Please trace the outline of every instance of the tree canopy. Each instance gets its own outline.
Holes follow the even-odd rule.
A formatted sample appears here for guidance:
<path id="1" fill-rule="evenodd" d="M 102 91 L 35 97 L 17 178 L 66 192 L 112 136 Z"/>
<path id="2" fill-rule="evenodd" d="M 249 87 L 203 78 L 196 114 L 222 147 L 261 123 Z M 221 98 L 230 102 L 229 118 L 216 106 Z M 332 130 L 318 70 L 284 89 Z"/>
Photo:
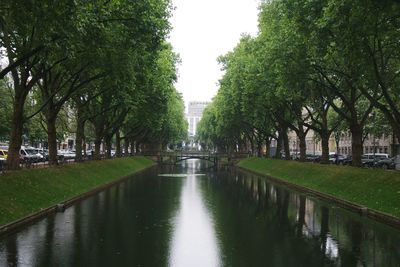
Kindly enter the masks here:
<path id="1" fill-rule="evenodd" d="M 273 138 L 278 142 L 277 152 L 283 149 L 289 159 L 289 151 L 288 130 L 294 131 L 300 142 L 300 160 L 306 160 L 306 135 L 309 130 L 313 130 L 322 141 L 323 162 L 328 162 L 329 147 L 329 138 L 333 132 L 340 132 L 341 124 L 351 133 L 352 141 L 353 164 L 357 166 L 361 164 L 362 145 L 365 135 L 372 132 L 371 117 L 374 112 L 386 126 L 380 127 L 394 133 L 399 141 L 400 137 L 398 114 L 399 110 L 399 82 L 400 20 L 400 7 L 395 1 L 310 0 L 306 1 L 290 0 L 274 0 L 261 2 L 259 16 L 259 33 L 256 37 L 244 36 L 233 50 L 220 58 L 225 73 L 220 82 L 220 88 L 210 108 L 206 110 L 201 125 L 199 139 L 222 149 L 240 150 L 243 144 L 250 145 L 252 151 L 259 150 L 262 143 L 268 146 Z"/>
<path id="2" fill-rule="evenodd" d="M 105 143 L 109 157 L 113 140 L 117 143 L 117 151 L 121 148 L 120 140 L 125 140 L 126 149 L 130 143 L 158 142 L 164 145 L 183 137 L 185 130 L 183 101 L 174 87 L 177 75 L 178 57 L 166 41 L 170 28 L 169 19 L 172 8 L 169 0 L 151 0 L 71 1 L 64 0 L 26 1 L 4 0 L 0 9 L 0 46 L 4 48 L 1 57 L 6 64 L 0 68 L 1 83 L 9 86 L 9 100 L 5 101 L 9 112 L 1 115 L 1 135 L 10 138 L 8 164 L 11 169 L 19 168 L 19 152 L 22 142 L 22 136 L 36 128 L 42 129 L 47 137 L 51 164 L 57 164 L 57 146 L 60 118 L 67 115 L 67 121 L 76 123 L 76 158 L 80 161 L 86 126 L 87 122 L 92 126 L 96 148 L 95 156 L 100 157 L 100 144 Z M 2 84 L 0 90 L 7 90 Z"/>

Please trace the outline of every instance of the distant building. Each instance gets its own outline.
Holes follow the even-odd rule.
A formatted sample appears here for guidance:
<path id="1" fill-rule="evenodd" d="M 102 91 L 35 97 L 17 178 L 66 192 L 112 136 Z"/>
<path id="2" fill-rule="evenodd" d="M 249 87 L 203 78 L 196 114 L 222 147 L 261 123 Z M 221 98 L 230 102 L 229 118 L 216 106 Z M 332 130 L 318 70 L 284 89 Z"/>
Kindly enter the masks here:
<path id="1" fill-rule="evenodd" d="M 191 101 L 193 102 L 189 102 L 188 109 L 188 113 L 186 114 L 186 118 L 188 122 L 188 133 L 189 137 L 193 137 L 196 135 L 198 122 L 199 122 L 202 116 L 203 112 L 205 108 L 210 102 L 205 102 Z"/>
<path id="2" fill-rule="evenodd" d="M 400 146 L 395 138 L 391 135 L 384 135 L 374 138 L 374 136 L 369 134 L 365 138 L 363 144 L 363 154 L 370 153 L 384 153 L 388 154 L 392 156 L 399 154 L 400 150 Z M 352 145 L 351 134 L 349 131 L 341 134 L 338 144 L 338 148 L 337 146 L 334 134 L 332 134 L 329 140 L 329 152 L 337 152 L 343 155 L 352 155 Z M 309 130 L 306 136 L 306 153 L 311 154 L 322 155 L 322 147 L 320 139 L 316 133 L 312 130 Z M 288 133 L 289 144 L 289 148 L 290 152 L 296 153 L 300 151 L 300 142 L 295 132 L 290 130 Z M 274 157 L 277 146 L 277 141 L 272 139 L 270 151 L 269 155 Z"/>
<path id="3" fill-rule="evenodd" d="M 400 145 L 392 134 L 379 136 L 374 136 L 369 134 L 363 138 L 363 153 L 384 153 L 393 156 L 400 154 Z M 332 134 L 329 139 L 329 152 L 337 152 L 343 155 L 352 155 L 352 140 L 350 131 L 345 131 L 335 138 L 335 134 Z M 307 132 L 306 139 L 306 153 L 313 155 L 322 155 L 322 146 L 321 141 L 317 133 L 316 133 L 311 129 Z M 290 153 L 296 153 L 300 152 L 300 141 L 295 132 L 293 131 L 288 131 L 289 147 Z M 271 140 L 269 156 L 274 156 L 277 148 L 277 140 Z M 303 116 L 307 116 L 307 114 L 303 108 Z M 284 149 L 282 144 L 282 151 Z"/>

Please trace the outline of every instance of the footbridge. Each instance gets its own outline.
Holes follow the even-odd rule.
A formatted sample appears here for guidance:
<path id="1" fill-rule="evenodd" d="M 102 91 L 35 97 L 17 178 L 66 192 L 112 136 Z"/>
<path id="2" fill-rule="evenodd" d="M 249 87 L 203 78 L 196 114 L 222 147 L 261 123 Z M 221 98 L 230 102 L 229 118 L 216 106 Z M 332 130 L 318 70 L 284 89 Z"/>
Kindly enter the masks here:
<path id="1" fill-rule="evenodd" d="M 222 157 L 221 156 L 217 154 L 209 152 L 193 151 L 180 151 L 182 152 L 178 152 L 173 155 L 174 161 L 175 163 L 179 163 L 178 162 L 190 159 L 199 159 L 208 161 L 213 163 L 216 164 L 218 163 L 218 159 Z"/>
<path id="2" fill-rule="evenodd" d="M 150 152 L 146 152 L 140 153 L 145 156 L 151 157 L 161 163 L 171 163 L 175 164 L 179 162 L 191 159 L 199 159 L 208 161 L 216 165 L 223 160 L 227 162 L 232 162 L 230 161 L 248 157 L 248 153 L 218 153 L 207 151 L 154 151 Z"/>

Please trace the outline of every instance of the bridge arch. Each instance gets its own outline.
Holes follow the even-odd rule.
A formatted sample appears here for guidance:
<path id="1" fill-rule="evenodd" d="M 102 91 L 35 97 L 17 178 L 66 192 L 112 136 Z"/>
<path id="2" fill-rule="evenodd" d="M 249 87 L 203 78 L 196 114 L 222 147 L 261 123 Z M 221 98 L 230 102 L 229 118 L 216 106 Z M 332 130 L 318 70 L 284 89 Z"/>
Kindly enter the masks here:
<path id="1" fill-rule="evenodd" d="M 199 159 L 208 161 L 212 163 L 217 163 L 218 159 L 217 157 L 209 158 L 211 157 L 194 156 L 189 156 L 179 157 L 180 156 L 176 157 L 175 161 L 174 162 L 176 163 L 187 160 L 192 159 Z"/>

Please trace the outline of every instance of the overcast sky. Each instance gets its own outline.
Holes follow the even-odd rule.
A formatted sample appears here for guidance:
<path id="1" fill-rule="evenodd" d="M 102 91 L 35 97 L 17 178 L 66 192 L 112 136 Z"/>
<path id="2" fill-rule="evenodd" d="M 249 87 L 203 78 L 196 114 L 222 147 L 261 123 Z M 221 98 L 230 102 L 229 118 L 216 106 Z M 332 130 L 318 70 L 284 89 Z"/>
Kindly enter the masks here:
<path id="1" fill-rule="evenodd" d="M 179 53 L 182 61 L 179 67 L 179 77 L 176 86 L 178 90 L 182 93 L 186 104 L 190 101 L 210 101 L 212 97 L 217 93 L 218 88 L 217 84 L 222 75 L 221 68 L 217 62 L 217 57 L 224 54 L 233 49 L 239 40 L 242 33 L 248 33 L 254 36 L 257 32 L 257 17 L 259 0 L 173 0 L 173 4 L 175 8 L 171 22 L 173 29 L 170 35 L 170 41 L 174 48 L 175 52 Z"/>

